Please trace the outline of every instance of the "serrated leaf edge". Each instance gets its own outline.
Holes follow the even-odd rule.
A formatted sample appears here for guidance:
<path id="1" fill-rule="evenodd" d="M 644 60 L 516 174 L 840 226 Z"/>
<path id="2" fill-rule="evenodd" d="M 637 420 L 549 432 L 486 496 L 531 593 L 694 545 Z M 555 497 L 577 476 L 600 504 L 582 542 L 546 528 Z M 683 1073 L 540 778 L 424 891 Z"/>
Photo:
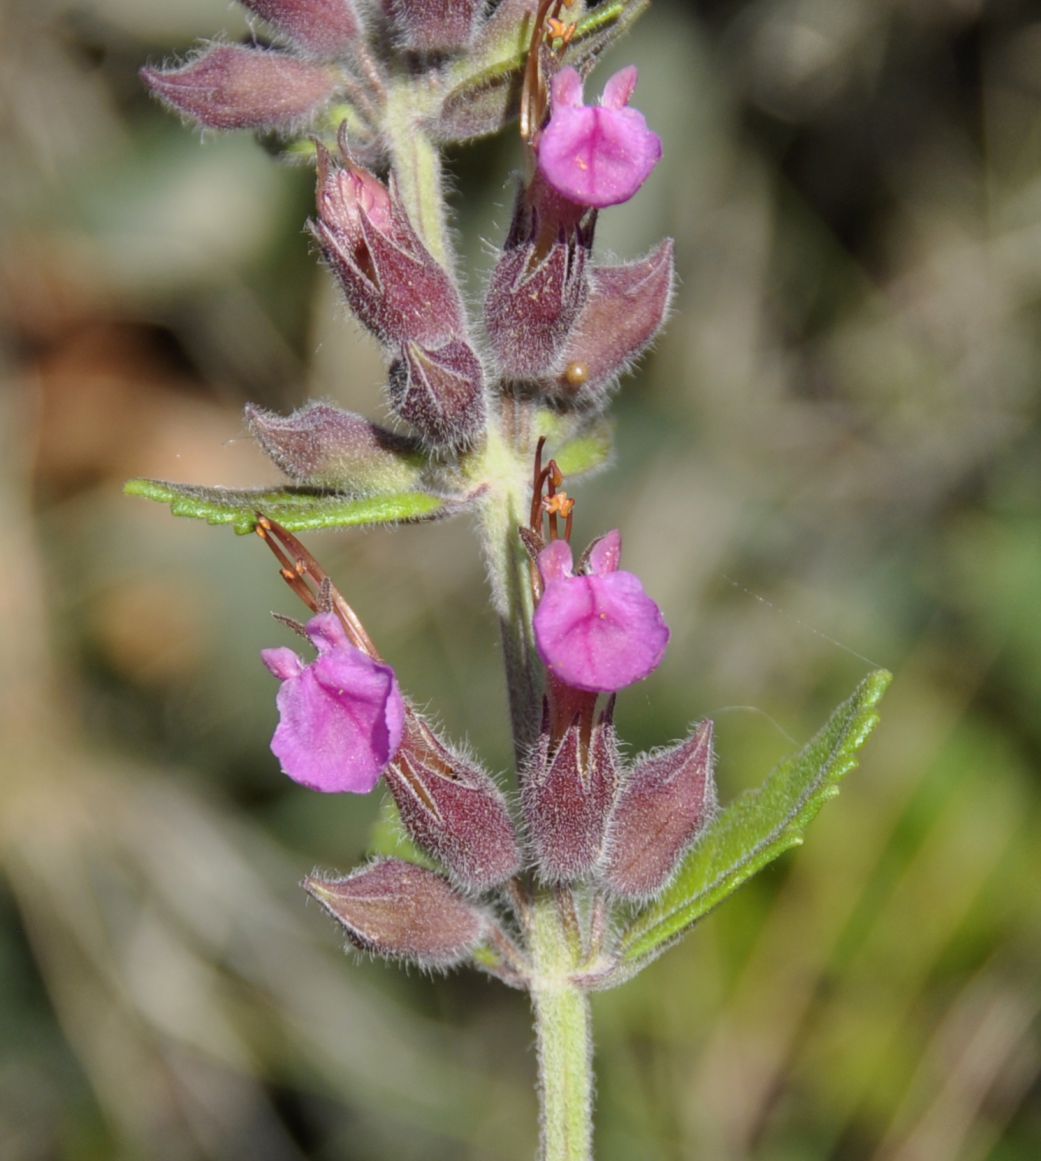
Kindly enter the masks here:
<path id="1" fill-rule="evenodd" d="M 748 798 L 761 795 L 771 782 L 786 776 L 832 727 L 835 719 L 847 712 L 850 719 L 846 729 L 792 809 L 764 839 L 740 862 L 723 869 L 699 894 L 666 907 L 664 899 L 652 904 L 637 917 L 621 941 L 621 958 L 634 966 L 645 966 L 685 934 L 690 927 L 777 857 L 804 842 L 802 833 L 827 801 L 840 793 L 838 783 L 859 763 L 859 752 L 880 719 L 875 709 L 893 676 L 881 668 L 868 675 L 846 701 L 833 712 L 828 721 L 797 754 L 782 761 L 760 787 L 747 791 L 720 815 L 715 825 L 723 826 L 728 813 Z M 688 865 L 694 865 L 703 852 L 699 845 L 688 855 Z M 681 867 L 676 882 L 682 881 L 685 868 Z M 666 926 L 669 933 L 656 936 Z"/>

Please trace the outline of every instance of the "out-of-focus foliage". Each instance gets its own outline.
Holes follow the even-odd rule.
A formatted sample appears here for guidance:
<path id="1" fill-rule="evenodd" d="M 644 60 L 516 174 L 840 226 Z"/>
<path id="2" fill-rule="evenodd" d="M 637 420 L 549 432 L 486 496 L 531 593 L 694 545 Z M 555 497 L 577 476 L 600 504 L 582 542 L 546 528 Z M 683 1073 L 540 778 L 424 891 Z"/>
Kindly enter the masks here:
<path id="1" fill-rule="evenodd" d="M 1041 1153 L 1039 1106 L 1041 569 L 1041 21 L 1026 0 L 659 2 L 605 67 L 639 63 L 641 108 L 666 143 L 666 159 L 637 200 L 602 216 L 601 243 L 628 258 L 672 232 L 683 280 L 669 332 L 618 401 L 618 466 L 576 489 L 578 540 L 621 526 L 628 559 L 667 613 L 675 636 L 663 669 L 621 700 L 620 729 L 636 748 L 680 737 L 694 718 L 716 718 L 721 794 L 728 800 L 801 744 L 873 662 L 897 673 L 865 762 L 795 856 L 786 856 L 630 986 L 596 998 L 600 1158 L 1018 1159 Z M 200 141 L 142 95 L 134 70 L 234 20 L 223 0 L 12 2 L 3 16 L 0 282 L 7 317 L 0 362 L 0 511 L 6 560 L 0 578 L 1 854 L 0 1155 L 6 1158 L 528 1158 L 534 1149 L 531 1038 L 524 998 L 471 976 L 432 981 L 341 958 L 337 936 L 295 885 L 314 866 L 345 869 L 357 863 L 378 804 L 310 796 L 282 779 L 268 751 L 275 691 L 256 651 L 286 640 L 267 610 L 296 613 L 261 544 L 171 517 L 119 492 L 131 475 L 256 487 L 273 477 L 241 426 L 244 401 L 287 410 L 312 394 L 381 418 L 377 356 L 340 310 L 300 231 L 312 193 L 308 172 L 275 167 L 247 137 Z M 313 535 L 311 541 L 413 693 L 500 767 L 508 762 L 504 699 L 482 575 L 463 521 L 384 532 Z M 486 267 L 480 239 L 505 230 L 517 144 L 502 140 L 454 154 L 466 254 Z"/>

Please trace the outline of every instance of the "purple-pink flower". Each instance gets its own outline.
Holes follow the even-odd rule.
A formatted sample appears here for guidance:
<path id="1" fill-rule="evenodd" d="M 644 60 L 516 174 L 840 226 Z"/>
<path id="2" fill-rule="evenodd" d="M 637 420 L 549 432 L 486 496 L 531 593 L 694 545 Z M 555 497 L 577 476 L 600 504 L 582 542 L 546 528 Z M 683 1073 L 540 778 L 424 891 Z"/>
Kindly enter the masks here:
<path id="1" fill-rule="evenodd" d="M 575 575 L 571 547 L 563 540 L 552 541 L 538 556 L 538 565 L 545 587 L 534 616 L 535 639 L 540 656 L 552 674 L 569 687 L 592 692 L 614 692 L 645 678 L 661 663 L 670 635 L 658 605 L 647 595 L 638 576 L 620 569 L 621 535 L 616 529 L 599 540 L 592 548 L 584 574 Z"/>
<path id="2" fill-rule="evenodd" d="M 637 83 L 638 70 L 632 65 L 611 76 L 604 89 L 599 107 L 582 104 L 583 82 L 575 68 L 564 68 L 553 79 L 550 119 L 538 142 L 538 164 L 548 183 L 568 200 L 584 206 L 605 207 L 629 200 L 643 184 L 662 156 L 662 143 L 637 110 L 627 107 Z"/>
<path id="3" fill-rule="evenodd" d="M 393 668 L 372 659 L 349 642 L 343 626 L 333 613 L 316 615 L 305 628 L 308 636 L 319 656 L 308 665 L 290 648 L 282 647 L 261 651 L 264 664 L 282 683 L 276 698 L 280 719 L 270 747 L 280 761 L 284 773 L 298 783 L 324 793 L 370 793 L 397 752 L 402 738 L 405 709 Z"/>

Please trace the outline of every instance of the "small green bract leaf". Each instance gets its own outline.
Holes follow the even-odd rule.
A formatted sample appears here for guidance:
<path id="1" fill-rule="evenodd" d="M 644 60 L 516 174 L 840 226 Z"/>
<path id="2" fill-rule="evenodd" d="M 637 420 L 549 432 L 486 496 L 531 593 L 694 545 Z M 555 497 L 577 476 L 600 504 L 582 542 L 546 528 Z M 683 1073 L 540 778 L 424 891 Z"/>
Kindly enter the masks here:
<path id="1" fill-rule="evenodd" d="M 802 751 L 778 765 L 760 788 L 745 793 L 723 811 L 684 862 L 675 880 L 661 898 L 639 913 L 622 939 L 622 957 L 628 963 L 642 965 L 662 952 L 693 924 L 784 851 L 803 842 L 802 832 L 827 800 L 838 794 L 838 782 L 857 765 L 859 752 L 879 719 L 875 708 L 891 680 L 891 674 L 879 669 L 863 680 L 852 696 L 835 711 L 826 725 Z"/>
<path id="2" fill-rule="evenodd" d="M 402 824 L 397 807 L 392 797 L 388 793 L 381 802 L 378 816 L 371 828 L 369 835 L 368 851 L 371 855 L 395 858 L 432 869 L 437 869 L 437 864 L 420 850 L 407 834 Z"/>
<path id="3" fill-rule="evenodd" d="M 587 473 L 603 466 L 610 460 L 613 450 L 613 431 L 611 425 L 606 421 L 599 424 L 591 431 L 564 444 L 554 456 L 560 470 L 565 477 L 573 477 Z"/>
<path id="4" fill-rule="evenodd" d="M 400 523 L 434 519 L 454 514 L 460 504 L 422 492 L 393 493 L 354 499 L 328 490 L 295 486 L 239 490 L 174 483 L 136 478 L 124 486 L 124 493 L 168 504 L 173 515 L 205 520 L 211 524 L 231 524 L 237 534 L 246 535 L 255 530 L 258 511 L 275 520 L 290 531 Z"/>

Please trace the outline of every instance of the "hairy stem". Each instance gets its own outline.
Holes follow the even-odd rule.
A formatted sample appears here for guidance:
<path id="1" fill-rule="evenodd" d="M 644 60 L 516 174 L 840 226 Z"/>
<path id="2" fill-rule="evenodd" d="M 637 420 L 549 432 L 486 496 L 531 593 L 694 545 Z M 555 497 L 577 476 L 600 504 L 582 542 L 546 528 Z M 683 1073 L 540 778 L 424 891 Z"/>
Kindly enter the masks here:
<path id="1" fill-rule="evenodd" d="M 383 129 L 389 147 L 392 172 L 396 180 L 399 194 L 412 224 L 435 259 L 447 269 L 452 269 L 453 259 L 447 226 L 440 151 L 422 127 L 421 114 L 425 107 L 421 94 L 416 91 L 414 77 L 407 82 L 399 82 L 388 90 Z"/>
<path id="2" fill-rule="evenodd" d="M 576 948 L 561 918 L 562 910 L 551 893 L 536 901 L 530 935 L 533 964 L 531 995 L 535 1019 L 541 1115 L 540 1161 L 592 1161 L 592 1114 L 593 1092 L 592 1045 L 589 998 L 568 979 L 574 964 Z"/>
<path id="3" fill-rule="evenodd" d="M 481 510 L 482 549 L 491 584 L 493 605 L 500 623 L 509 696 L 515 755 L 519 767 L 536 740 L 539 721 L 540 689 L 532 626 L 534 608 L 530 580 L 530 567 L 518 533 L 518 526 L 527 524 L 530 501 L 530 464 L 525 450 L 510 446 L 493 419 L 489 426 L 487 443 L 478 470 L 487 487 Z"/>

